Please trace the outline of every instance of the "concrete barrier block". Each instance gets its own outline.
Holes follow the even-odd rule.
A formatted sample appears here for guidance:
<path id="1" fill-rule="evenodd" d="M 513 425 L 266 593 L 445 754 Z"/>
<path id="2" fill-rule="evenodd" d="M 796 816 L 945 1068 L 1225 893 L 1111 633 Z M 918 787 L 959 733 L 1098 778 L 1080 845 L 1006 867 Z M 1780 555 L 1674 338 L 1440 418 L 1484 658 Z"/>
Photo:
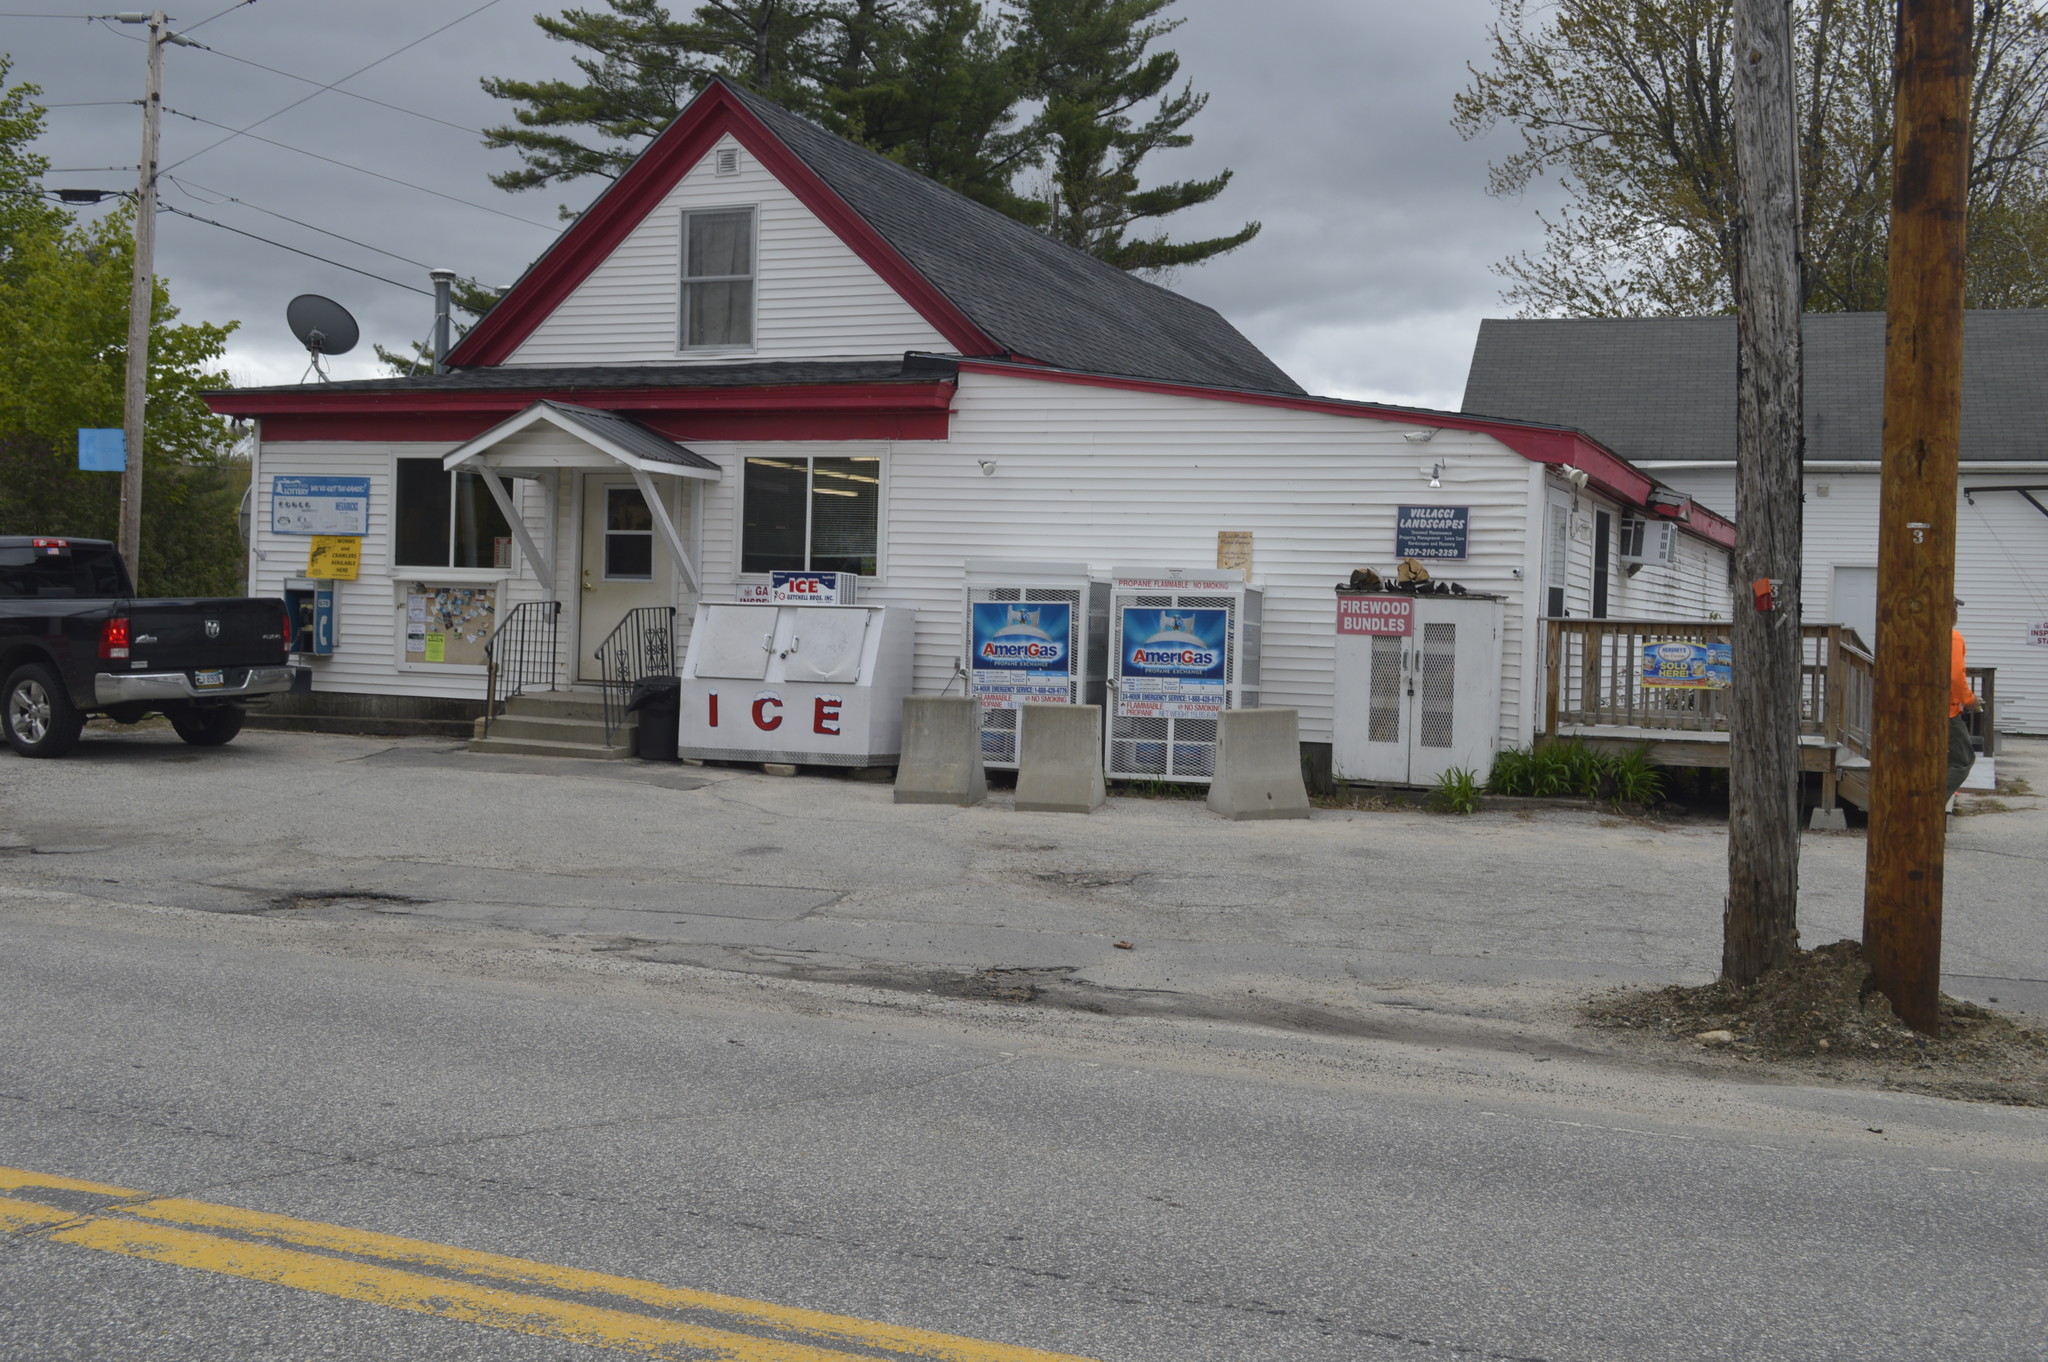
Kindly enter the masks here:
<path id="1" fill-rule="evenodd" d="M 1089 813 L 1106 802 L 1106 788 L 1102 764 L 1101 707 L 1092 705 L 1041 704 L 1023 704 L 1019 717 L 1019 761 L 1015 808 L 1020 811 Z"/>
<path id="2" fill-rule="evenodd" d="M 987 791 L 980 733 L 981 705 L 975 697 L 912 697 L 903 700 L 901 750 L 894 785 L 894 802 L 901 804 L 944 804 L 970 806 L 984 801 Z"/>
<path id="3" fill-rule="evenodd" d="M 1207 801 L 1209 809 L 1232 820 L 1306 819 L 1311 813 L 1303 776 L 1297 710 L 1290 707 L 1224 711 L 1219 717 L 1217 762 Z"/>

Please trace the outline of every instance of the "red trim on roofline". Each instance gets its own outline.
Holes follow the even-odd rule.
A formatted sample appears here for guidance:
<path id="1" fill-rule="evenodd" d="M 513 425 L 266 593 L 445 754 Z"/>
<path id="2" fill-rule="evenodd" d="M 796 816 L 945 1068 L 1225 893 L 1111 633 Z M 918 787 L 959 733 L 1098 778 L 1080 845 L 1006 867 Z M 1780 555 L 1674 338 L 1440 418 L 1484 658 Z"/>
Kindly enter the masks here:
<path id="1" fill-rule="evenodd" d="M 1499 419 L 1438 412 L 1422 412 L 1348 400 L 1258 392 L 1059 370 L 984 360 L 955 360 L 959 371 L 1198 398 L 1473 431 L 1495 438 L 1527 459 L 1553 467 L 1569 465 L 1587 472 L 1590 485 L 1634 508 L 1646 509 L 1655 480 L 1578 430 L 1524 425 Z M 1691 519 L 1680 527 L 1731 551 L 1736 541 L 1734 524 L 1694 502 Z"/>
<path id="2" fill-rule="evenodd" d="M 675 440 L 942 440 L 948 437 L 950 409 L 957 390 L 951 382 L 785 386 L 773 388 L 610 389 L 554 388 L 467 390 L 407 390 L 211 393 L 204 398 L 217 414 L 262 417 L 266 441 L 315 440 L 467 440 L 543 399 L 620 413 Z"/>
<path id="3" fill-rule="evenodd" d="M 543 253 L 506 295 L 450 352 L 450 362 L 459 367 L 501 365 L 666 197 L 680 179 L 698 164 L 721 137 L 729 133 L 933 327 L 961 354 L 995 354 L 1004 352 L 810 169 L 721 81 L 714 79 L 587 210 Z"/>

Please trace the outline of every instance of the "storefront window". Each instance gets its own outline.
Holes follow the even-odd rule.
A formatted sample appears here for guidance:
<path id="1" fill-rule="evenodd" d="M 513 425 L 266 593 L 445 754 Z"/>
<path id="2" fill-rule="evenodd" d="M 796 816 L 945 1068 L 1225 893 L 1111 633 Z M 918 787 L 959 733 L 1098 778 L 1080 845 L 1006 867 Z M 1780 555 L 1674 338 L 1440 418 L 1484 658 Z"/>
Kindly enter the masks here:
<path id="1" fill-rule="evenodd" d="M 877 576 L 881 475 L 879 457 L 755 458 L 745 460 L 742 572 L 763 573 L 775 570 L 837 571 Z"/>
<path id="2" fill-rule="evenodd" d="M 439 459 L 402 458 L 397 461 L 394 519 L 395 564 L 410 567 L 508 568 L 511 530 L 479 474 L 443 471 Z"/>

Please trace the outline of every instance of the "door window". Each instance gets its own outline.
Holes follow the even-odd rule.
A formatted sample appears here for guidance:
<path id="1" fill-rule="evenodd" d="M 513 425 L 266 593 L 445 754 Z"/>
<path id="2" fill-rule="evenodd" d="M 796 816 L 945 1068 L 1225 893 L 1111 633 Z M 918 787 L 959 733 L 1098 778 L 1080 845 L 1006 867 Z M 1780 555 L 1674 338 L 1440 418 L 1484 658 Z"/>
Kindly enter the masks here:
<path id="1" fill-rule="evenodd" d="M 1375 636 L 1371 641 L 1370 685 L 1367 740 L 1376 743 L 1393 743 L 1400 741 L 1400 714 L 1403 686 L 1403 666 L 1407 640 L 1392 636 Z"/>
<path id="2" fill-rule="evenodd" d="M 1444 622 L 1424 624 L 1420 660 L 1420 707 L 1417 740 L 1422 747 L 1449 748 L 1453 741 L 1453 719 L 1456 690 L 1456 624 Z"/>
<path id="3" fill-rule="evenodd" d="M 605 489 L 605 523 L 603 552 L 604 578 L 609 581 L 651 581 L 653 576 L 653 520 L 651 510 L 636 487 L 610 487 Z"/>

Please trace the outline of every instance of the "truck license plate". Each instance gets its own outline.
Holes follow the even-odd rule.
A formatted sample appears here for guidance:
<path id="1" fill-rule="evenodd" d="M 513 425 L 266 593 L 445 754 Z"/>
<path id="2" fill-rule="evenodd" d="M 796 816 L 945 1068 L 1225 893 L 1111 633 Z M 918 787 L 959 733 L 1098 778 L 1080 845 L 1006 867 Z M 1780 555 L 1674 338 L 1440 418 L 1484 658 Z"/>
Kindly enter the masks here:
<path id="1" fill-rule="evenodd" d="M 220 687 L 225 684 L 224 670 L 204 670 L 194 672 L 194 685 L 198 688 Z"/>

